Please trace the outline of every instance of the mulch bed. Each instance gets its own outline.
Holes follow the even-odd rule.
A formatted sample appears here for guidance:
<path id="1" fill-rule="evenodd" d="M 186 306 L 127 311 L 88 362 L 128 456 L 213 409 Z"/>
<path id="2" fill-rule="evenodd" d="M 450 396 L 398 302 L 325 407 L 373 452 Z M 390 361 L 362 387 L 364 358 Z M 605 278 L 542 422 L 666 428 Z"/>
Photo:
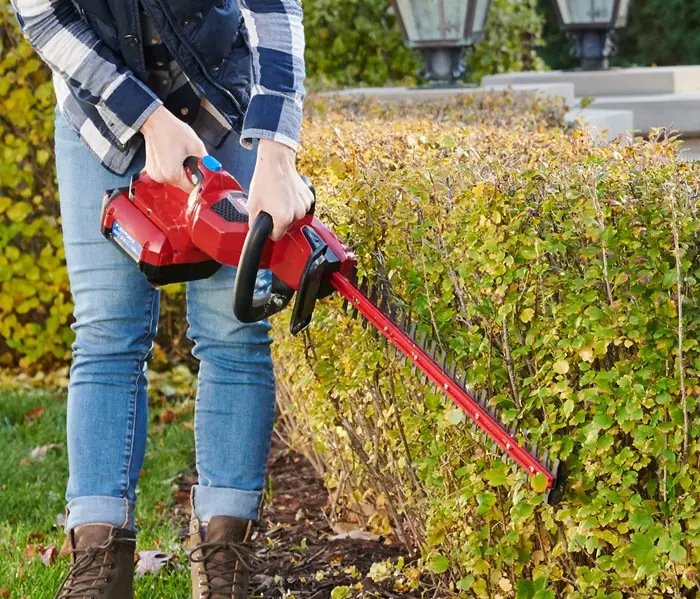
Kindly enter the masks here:
<path id="1" fill-rule="evenodd" d="M 351 597 L 383 598 L 420 597 L 419 592 L 396 592 L 393 579 L 377 583 L 367 576 L 372 564 L 389 559 L 394 561 L 402 555 L 406 564 L 413 560 L 405 549 L 384 539 L 373 540 L 337 538 L 323 510 L 329 505 L 328 492 L 311 464 L 301 455 L 289 449 L 280 440 L 274 439 L 267 468 L 273 494 L 270 501 L 265 501 L 257 533 L 252 540 L 254 552 L 261 565 L 257 567 L 252 586 L 253 596 L 265 599 L 279 599 L 284 596 L 302 599 L 328 599 L 334 587 L 346 585 L 352 589 Z M 189 513 L 189 489 L 195 481 L 194 472 L 180 474 L 173 491 L 176 503 L 174 515 L 184 539 Z"/>

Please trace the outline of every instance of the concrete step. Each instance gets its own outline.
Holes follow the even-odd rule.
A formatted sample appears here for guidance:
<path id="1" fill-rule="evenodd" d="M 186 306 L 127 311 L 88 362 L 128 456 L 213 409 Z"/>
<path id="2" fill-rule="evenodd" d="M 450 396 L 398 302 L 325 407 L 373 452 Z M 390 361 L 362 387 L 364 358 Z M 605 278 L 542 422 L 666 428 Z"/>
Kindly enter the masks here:
<path id="1" fill-rule="evenodd" d="M 614 96 L 596 97 L 590 107 L 595 109 L 616 110 L 631 110 L 634 115 L 633 128 L 646 136 L 652 128 L 663 127 L 677 130 L 685 136 L 696 137 L 700 136 L 700 91 L 689 91 L 670 94 L 659 94 L 624 96 Z"/>
<path id="2" fill-rule="evenodd" d="M 481 85 L 537 84 L 574 83 L 576 97 L 585 97 L 657 94 L 668 94 L 692 91 L 700 91 L 700 66 L 691 65 L 687 66 L 647 67 L 612 69 L 605 71 L 555 71 L 508 73 L 483 77 Z"/>
<path id="3" fill-rule="evenodd" d="M 629 110 L 613 109 L 605 110 L 593 108 L 588 108 L 582 109 L 578 108 L 568 112 L 565 118 L 568 123 L 576 123 L 578 118 L 586 128 L 596 137 L 598 137 L 600 143 L 606 143 L 619 137 L 627 135 L 633 128 L 633 112 Z"/>

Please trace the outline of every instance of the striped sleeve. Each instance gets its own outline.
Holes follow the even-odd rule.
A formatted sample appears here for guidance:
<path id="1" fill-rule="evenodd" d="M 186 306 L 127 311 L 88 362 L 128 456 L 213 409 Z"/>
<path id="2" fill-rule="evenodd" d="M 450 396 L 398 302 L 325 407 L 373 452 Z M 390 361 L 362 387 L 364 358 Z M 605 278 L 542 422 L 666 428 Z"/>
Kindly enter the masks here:
<path id="1" fill-rule="evenodd" d="M 305 95 L 304 82 L 305 78 L 303 12 L 299 0 L 239 0 L 248 33 L 253 65 L 253 82 L 250 102 L 244 121 L 241 142 L 248 145 L 253 139 L 271 139 L 284 144 L 296 150 L 301 128 L 303 102 Z"/>
<path id="2" fill-rule="evenodd" d="M 89 25 L 81 19 L 71 0 L 11 0 L 25 37 L 56 75 L 61 78 L 76 97 L 95 106 L 98 114 L 114 137 L 115 144 L 119 147 L 124 147 L 130 138 L 138 131 L 145 120 L 161 103 L 157 96 L 132 73 L 98 37 Z"/>

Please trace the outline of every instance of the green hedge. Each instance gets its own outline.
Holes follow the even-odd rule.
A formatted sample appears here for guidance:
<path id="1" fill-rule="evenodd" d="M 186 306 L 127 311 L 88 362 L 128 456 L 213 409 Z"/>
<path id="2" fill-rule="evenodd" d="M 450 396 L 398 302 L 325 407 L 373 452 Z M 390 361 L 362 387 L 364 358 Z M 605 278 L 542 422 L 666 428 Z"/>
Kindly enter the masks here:
<path id="1" fill-rule="evenodd" d="M 288 436 L 305 450 L 324 473 L 339 511 L 384 534 L 422 548 L 426 564 L 452 590 L 478 597 L 550 598 L 694 596 L 700 552 L 700 484 L 697 398 L 700 393 L 698 202 L 700 171 L 696 165 L 677 161 L 672 142 L 638 140 L 630 146 L 597 147 L 584 133 L 544 127 L 537 119 L 500 118 L 465 127 L 458 110 L 436 119 L 352 105 L 311 115 L 303 164 L 318 183 L 323 218 L 356 247 L 362 274 L 394 289 L 419 327 L 441 342 L 475 388 L 488 390 L 507 424 L 516 422 L 526 437 L 567 463 L 571 482 L 565 501 L 553 510 L 473 434 L 460 412 L 437 391 L 423 384 L 334 300 L 322 302 L 306 335 L 291 338 L 283 325 L 275 327 L 280 400 Z M 404 571 L 404 584 L 412 585 L 413 571 Z"/>

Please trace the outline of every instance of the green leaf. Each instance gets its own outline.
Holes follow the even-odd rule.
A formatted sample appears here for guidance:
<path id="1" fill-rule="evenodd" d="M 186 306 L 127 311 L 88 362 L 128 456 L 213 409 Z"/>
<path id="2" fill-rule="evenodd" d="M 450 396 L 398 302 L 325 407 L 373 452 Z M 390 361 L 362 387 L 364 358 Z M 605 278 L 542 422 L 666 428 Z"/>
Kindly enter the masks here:
<path id="1" fill-rule="evenodd" d="M 457 589 L 464 591 L 468 591 L 471 587 L 476 577 L 469 575 L 459 580 L 457 584 Z"/>
<path id="2" fill-rule="evenodd" d="M 535 589 L 532 580 L 517 580 L 516 583 L 516 599 L 532 599 L 535 593 Z"/>
<path id="3" fill-rule="evenodd" d="M 669 553 L 670 559 L 675 562 L 682 562 L 686 557 L 687 553 L 684 547 L 680 543 L 676 543 L 671 549 Z"/>
<path id="4" fill-rule="evenodd" d="M 433 557 L 430 563 L 430 567 L 432 571 L 438 574 L 442 574 L 448 570 L 450 566 L 449 560 L 443 554 L 438 554 Z"/>
<path id="5" fill-rule="evenodd" d="M 331 599 L 345 599 L 350 594 L 351 590 L 349 586 L 337 586 L 332 590 L 330 595 Z"/>
<path id="6" fill-rule="evenodd" d="M 507 476 L 503 468 L 491 468 L 486 472 L 485 477 L 490 484 L 495 487 L 503 485 L 507 481 Z"/>
<path id="7" fill-rule="evenodd" d="M 446 414 L 446 418 L 448 422 L 452 425 L 457 425 L 465 421 L 466 417 L 462 409 L 456 408 L 451 408 Z"/>
<path id="8" fill-rule="evenodd" d="M 669 270 L 664 274 L 662 283 L 663 287 L 667 289 L 671 287 L 676 283 L 677 279 L 677 272 L 675 268 Z"/>
<path id="9" fill-rule="evenodd" d="M 540 472 L 530 479 L 530 484 L 533 490 L 537 493 L 544 493 L 547 489 L 547 479 L 543 473 Z"/>
<path id="10" fill-rule="evenodd" d="M 656 558 L 656 553 L 655 538 L 649 533 L 636 533 L 631 536 L 631 541 L 629 547 L 629 553 L 633 558 L 636 567 L 653 565 Z"/>
<path id="11" fill-rule="evenodd" d="M 613 418 L 608 415 L 603 413 L 604 414 L 597 414 L 593 419 L 593 425 L 598 429 L 606 429 L 610 427 L 614 422 Z"/>

